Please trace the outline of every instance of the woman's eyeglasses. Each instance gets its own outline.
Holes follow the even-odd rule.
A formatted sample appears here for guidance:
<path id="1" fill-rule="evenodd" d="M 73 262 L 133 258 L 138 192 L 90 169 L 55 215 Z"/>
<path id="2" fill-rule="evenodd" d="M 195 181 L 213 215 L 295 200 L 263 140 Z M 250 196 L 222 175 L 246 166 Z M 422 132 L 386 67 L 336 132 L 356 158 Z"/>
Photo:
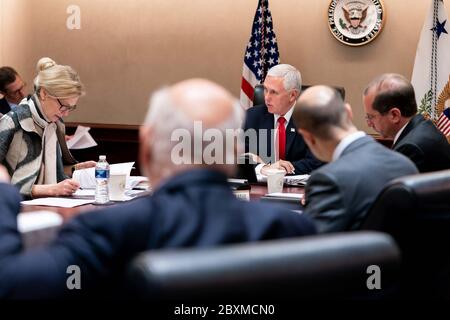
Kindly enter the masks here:
<path id="1" fill-rule="evenodd" d="M 69 112 L 74 111 L 77 107 L 77 105 L 69 106 L 71 105 L 66 105 L 62 104 L 60 100 L 58 99 L 56 99 L 58 102 L 60 106 L 59 110 L 62 112 L 69 111 Z"/>

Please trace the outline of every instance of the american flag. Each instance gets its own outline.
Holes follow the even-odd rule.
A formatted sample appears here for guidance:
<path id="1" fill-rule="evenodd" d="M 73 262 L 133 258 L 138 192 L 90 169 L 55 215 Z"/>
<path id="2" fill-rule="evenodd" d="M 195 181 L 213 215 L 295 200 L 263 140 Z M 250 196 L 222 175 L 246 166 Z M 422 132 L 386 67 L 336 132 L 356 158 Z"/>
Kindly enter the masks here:
<path id="1" fill-rule="evenodd" d="M 273 28 L 271 13 L 268 7 L 268 0 L 259 0 L 258 7 L 253 21 L 251 37 L 247 45 L 244 60 L 240 99 L 242 106 L 247 109 L 252 106 L 254 88 L 257 84 L 261 84 L 264 80 L 267 72 L 271 67 L 280 63 L 277 41 Z"/>
<path id="2" fill-rule="evenodd" d="M 438 120 L 437 125 L 438 129 L 446 136 L 448 136 L 450 133 L 450 108 L 446 108 L 441 114 Z"/>

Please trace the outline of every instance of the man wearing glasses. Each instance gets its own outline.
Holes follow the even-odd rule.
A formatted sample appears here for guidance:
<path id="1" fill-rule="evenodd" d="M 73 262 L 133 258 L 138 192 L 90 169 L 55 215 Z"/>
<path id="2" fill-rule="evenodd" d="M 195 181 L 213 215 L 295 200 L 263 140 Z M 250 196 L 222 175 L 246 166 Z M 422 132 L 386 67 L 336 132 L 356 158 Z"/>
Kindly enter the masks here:
<path id="1" fill-rule="evenodd" d="M 371 82 L 364 91 L 363 100 L 366 115 L 367 125 L 386 138 L 393 139 L 393 149 L 403 154 L 412 160 L 418 168 L 420 172 L 429 172 L 450 169 L 450 146 L 443 134 L 440 132 L 430 120 L 426 120 L 421 114 L 417 114 L 417 106 L 415 98 L 414 88 L 409 81 L 399 74 L 384 74 Z"/>
<path id="2" fill-rule="evenodd" d="M 6 66 L 0 68 L 0 92 L 3 97 L 0 101 L 0 116 L 7 113 L 11 110 L 15 108 L 26 95 L 25 89 L 26 85 L 22 79 L 19 75 L 13 68 Z"/>

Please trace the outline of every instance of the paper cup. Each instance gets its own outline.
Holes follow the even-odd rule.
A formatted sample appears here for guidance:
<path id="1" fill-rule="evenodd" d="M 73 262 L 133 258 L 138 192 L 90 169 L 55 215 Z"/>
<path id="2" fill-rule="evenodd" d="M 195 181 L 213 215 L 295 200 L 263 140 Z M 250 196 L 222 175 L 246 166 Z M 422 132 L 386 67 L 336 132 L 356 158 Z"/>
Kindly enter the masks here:
<path id="1" fill-rule="evenodd" d="M 125 191 L 127 174 L 111 174 L 109 180 L 109 192 L 110 200 L 113 201 L 122 201 L 126 200 Z"/>
<path id="2" fill-rule="evenodd" d="M 266 169 L 267 179 L 267 183 L 268 193 L 279 193 L 283 191 L 284 177 L 286 173 L 284 170 L 276 169 L 268 169 L 267 171 Z"/>

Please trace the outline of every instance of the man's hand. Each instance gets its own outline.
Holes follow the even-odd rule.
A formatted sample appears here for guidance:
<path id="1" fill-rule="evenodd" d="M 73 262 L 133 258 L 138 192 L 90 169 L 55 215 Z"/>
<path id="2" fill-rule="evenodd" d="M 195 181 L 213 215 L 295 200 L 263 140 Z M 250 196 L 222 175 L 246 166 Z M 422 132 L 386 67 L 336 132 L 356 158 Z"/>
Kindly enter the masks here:
<path id="1" fill-rule="evenodd" d="M 0 165 L 0 182 L 5 183 L 9 183 L 10 181 L 10 177 L 5 167 L 4 167 Z"/>
<path id="2" fill-rule="evenodd" d="M 81 162 L 74 165 L 74 169 L 77 170 L 85 169 L 87 168 L 91 168 L 96 166 L 96 162 L 94 161 L 84 161 L 86 162 Z"/>
<path id="3" fill-rule="evenodd" d="M 272 164 L 264 166 L 261 170 L 261 174 L 266 175 L 267 175 L 267 170 L 272 169 L 280 169 L 285 170 L 287 174 L 294 174 L 295 172 L 294 166 L 293 166 L 291 162 L 283 160 L 280 160 Z"/>

